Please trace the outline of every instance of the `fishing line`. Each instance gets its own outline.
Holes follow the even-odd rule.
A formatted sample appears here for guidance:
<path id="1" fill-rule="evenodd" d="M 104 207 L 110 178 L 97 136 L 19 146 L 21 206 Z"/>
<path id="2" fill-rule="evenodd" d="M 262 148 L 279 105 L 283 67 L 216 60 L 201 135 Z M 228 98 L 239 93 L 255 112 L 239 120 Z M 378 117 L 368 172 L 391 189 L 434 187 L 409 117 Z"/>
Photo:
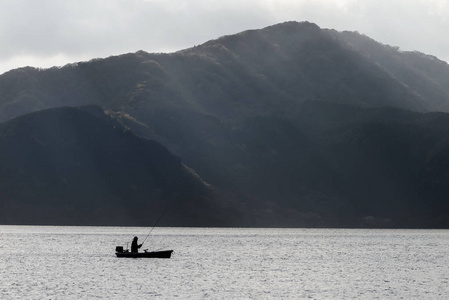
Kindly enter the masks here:
<path id="1" fill-rule="evenodd" d="M 156 221 L 155 223 L 148 234 L 145 238 L 141 245 L 143 245 L 147 239 L 150 235 L 153 230 L 156 226 L 159 221 L 160 220 L 167 210 L 169 206 L 168 202 L 167 205 L 162 213 Z"/>

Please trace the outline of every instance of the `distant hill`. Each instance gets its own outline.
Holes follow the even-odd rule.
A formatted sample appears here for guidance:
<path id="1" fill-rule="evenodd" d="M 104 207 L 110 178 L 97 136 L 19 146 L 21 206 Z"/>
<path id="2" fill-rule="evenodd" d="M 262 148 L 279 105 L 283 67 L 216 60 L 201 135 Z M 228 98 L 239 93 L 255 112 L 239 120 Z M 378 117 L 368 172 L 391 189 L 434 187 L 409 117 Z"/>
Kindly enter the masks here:
<path id="1" fill-rule="evenodd" d="M 207 184 L 194 172 L 157 142 L 139 138 L 116 121 L 124 122 L 123 116 L 110 117 L 97 107 L 59 108 L 25 115 L 0 125 L 0 157 L 1 207 L 0 220 L 4 224 L 150 225 L 169 206 L 161 224 L 173 226 L 279 226 L 449 228 L 449 204 L 447 200 L 449 181 L 449 113 L 418 113 L 392 108 L 368 108 L 312 101 L 303 103 L 295 118 L 289 120 L 275 115 L 250 118 L 237 127 L 226 124 L 208 127 L 211 135 L 193 138 L 190 142 L 180 140 L 180 147 L 196 153 L 192 160 L 213 184 Z M 126 119 L 129 125 L 136 121 Z"/>
<path id="2" fill-rule="evenodd" d="M 449 65 L 431 56 L 416 52 L 403 52 L 394 47 L 383 45 L 355 32 L 340 32 L 320 28 L 312 23 L 287 22 L 265 28 L 222 37 L 172 54 L 151 54 L 143 51 L 43 70 L 30 68 L 13 70 L 0 76 L 0 120 L 7 121 L 0 126 L 1 159 L 0 180 L 0 197 L 8 211 L 42 206 L 46 197 L 62 203 L 51 214 L 46 203 L 34 220 L 58 221 L 53 216 L 83 207 L 91 219 L 69 219 L 72 224 L 88 224 L 92 219 L 104 224 L 136 224 L 134 214 L 141 220 L 148 210 L 160 211 L 166 202 L 181 201 L 182 205 L 166 219 L 167 225 L 363 227 L 404 227 L 449 228 L 449 205 L 446 199 L 449 174 L 448 136 L 449 120 Z M 10 222 L 20 219 L 4 212 L 2 217 Z M 127 213 L 123 198 L 135 205 Z M 154 164 L 154 157 L 160 157 L 156 169 L 142 166 Z M 109 217 L 99 218 L 103 209 L 110 209 Z M 95 104 L 97 108 L 68 108 Z M 52 132 L 51 142 L 44 132 Z M 61 170 L 71 170 L 69 176 Z M 72 162 L 84 161 L 80 166 Z"/>
<path id="3" fill-rule="evenodd" d="M 104 113 L 100 108 L 91 106 L 78 108 L 59 108 L 26 115 L 0 125 L 0 159 L 1 163 L 0 176 L 1 187 L 0 192 L 0 219 L 2 224 L 41 224 L 152 225 L 168 206 L 170 207 L 164 219 L 174 225 L 192 224 L 203 225 L 207 218 L 202 215 L 206 212 L 210 215 L 214 210 L 206 208 L 212 204 L 213 193 L 202 180 L 164 147 L 156 142 L 139 138 L 124 128 Z M 198 205 L 195 209 L 185 210 L 192 205 Z M 215 214 L 214 223 L 218 222 Z"/>

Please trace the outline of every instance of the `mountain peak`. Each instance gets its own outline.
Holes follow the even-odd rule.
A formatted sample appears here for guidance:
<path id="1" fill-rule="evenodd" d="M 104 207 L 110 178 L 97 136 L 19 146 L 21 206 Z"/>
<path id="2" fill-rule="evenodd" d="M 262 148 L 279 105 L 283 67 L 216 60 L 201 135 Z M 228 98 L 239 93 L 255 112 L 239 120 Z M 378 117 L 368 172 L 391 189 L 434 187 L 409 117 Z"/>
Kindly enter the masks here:
<path id="1" fill-rule="evenodd" d="M 309 30 L 313 31 L 313 30 L 317 31 L 322 29 L 316 24 L 308 21 L 297 22 L 299 21 L 285 21 L 287 22 L 280 23 L 263 28 L 262 30 L 270 30 L 274 29 L 289 30 L 303 30 L 301 31 Z"/>

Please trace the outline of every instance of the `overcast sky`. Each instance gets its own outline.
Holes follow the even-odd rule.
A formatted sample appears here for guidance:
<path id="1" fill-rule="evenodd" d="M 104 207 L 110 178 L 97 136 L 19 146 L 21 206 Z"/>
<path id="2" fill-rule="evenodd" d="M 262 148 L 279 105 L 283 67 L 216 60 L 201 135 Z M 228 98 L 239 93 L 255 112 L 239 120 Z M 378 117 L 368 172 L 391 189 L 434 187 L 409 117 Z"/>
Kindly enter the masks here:
<path id="1" fill-rule="evenodd" d="M 149 52 L 170 52 L 190 47 L 224 35 L 234 34 L 249 29 L 257 29 L 286 21 L 309 21 L 315 23 L 322 28 L 331 28 L 341 31 L 345 30 L 358 31 L 380 42 L 394 46 L 398 46 L 403 50 L 416 50 L 436 56 L 443 60 L 449 61 L 449 0 L 190 0 L 186 1 L 162 0 L 60 0 L 0 0 L 0 74 L 14 68 L 25 66 L 44 67 L 58 66 L 73 62 L 143 50 Z"/>

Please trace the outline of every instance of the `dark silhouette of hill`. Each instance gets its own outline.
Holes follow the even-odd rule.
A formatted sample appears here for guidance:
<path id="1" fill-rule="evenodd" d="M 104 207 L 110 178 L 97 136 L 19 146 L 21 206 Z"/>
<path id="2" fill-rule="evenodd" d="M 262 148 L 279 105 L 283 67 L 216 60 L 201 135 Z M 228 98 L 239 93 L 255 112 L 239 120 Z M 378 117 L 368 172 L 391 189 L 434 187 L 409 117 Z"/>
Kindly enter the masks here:
<path id="1" fill-rule="evenodd" d="M 0 125 L 0 156 L 1 208 L 0 217 L 2 224 L 55 224 L 152 225 L 167 206 L 171 206 L 164 219 L 174 225 L 192 224 L 203 225 L 210 221 L 203 213 L 207 212 L 217 223 L 217 215 L 213 215 L 213 193 L 202 180 L 164 147 L 156 142 L 139 138 L 124 128 L 108 116 L 98 107 L 89 106 L 80 108 L 59 108 L 25 115 Z"/>
<path id="2" fill-rule="evenodd" d="M 151 225 L 169 202 L 170 208 L 162 224 L 173 226 L 286 226 L 448 228 L 449 203 L 446 196 L 448 192 L 449 115 L 445 113 L 419 113 L 393 108 L 366 108 L 315 101 L 304 102 L 292 120 L 275 115 L 250 118 L 239 124 L 222 124 L 208 127 L 211 132 L 201 134 L 189 143 L 181 138 L 179 148 L 197 153 L 192 162 L 212 180 L 214 186 L 209 186 L 190 169 L 158 143 L 137 137 L 115 120 L 132 125 L 135 121 L 116 115 L 112 119 L 97 107 L 67 108 L 52 109 L 19 117 L 0 126 L 1 192 L 1 221 L 8 224 L 91 224 L 114 225 Z"/>
<path id="3" fill-rule="evenodd" d="M 172 114 L 154 116 L 154 122 L 170 129 L 163 133 L 168 142 L 185 156 L 184 160 L 189 162 L 210 183 L 225 190 L 238 191 L 247 205 L 266 209 L 265 213 L 258 213 L 255 223 L 259 226 L 277 226 L 386 227 L 425 227 L 448 228 L 449 204 L 446 200 L 449 170 L 445 161 L 449 152 L 447 137 L 449 133 L 449 115 L 445 113 L 418 113 L 395 108 L 368 108 L 315 101 L 309 101 L 302 104 L 295 115 L 290 118 L 276 114 L 249 118 L 240 123 L 221 123 L 213 119 L 202 119 L 197 116 L 188 121 L 186 115 Z M 198 127 L 186 128 L 185 124 L 194 124 Z"/>
<path id="4" fill-rule="evenodd" d="M 447 143 L 449 115 L 445 113 L 417 113 L 391 108 L 366 109 L 341 106 L 315 102 L 306 104 L 298 119 L 301 120 L 298 126 L 313 136 L 318 136 L 317 143 L 318 147 L 314 153 L 320 157 L 320 166 L 324 167 L 317 180 L 323 185 L 319 189 L 333 195 L 338 195 L 350 203 L 351 210 L 355 211 L 372 225 L 391 226 L 394 222 L 402 227 L 447 227 L 449 204 L 446 199 L 448 182 L 446 177 L 449 171 L 441 158 L 448 153 Z M 384 221 L 391 224 L 379 225 Z M 317 166 L 313 165 L 311 175 Z"/>
<path id="5" fill-rule="evenodd" d="M 25 121 L 41 114 L 33 114 L 17 118 L 1 125 L 3 145 L 14 145 L 13 140 L 27 139 L 8 152 L 19 167 L 2 167 L 0 193 L 7 192 L 29 200 L 4 202 L 12 210 L 15 205 L 30 206 L 38 193 L 41 200 L 45 197 L 64 203 L 60 211 L 69 211 L 74 203 L 89 198 L 91 216 L 98 216 L 106 206 L 116 218 L 102 219 L 102 223 L 131 224 L 130 215 L 137 211 L 143 215 L 153 194 L 159 210 L 165 199 L 184 199 L 177 212 L 168 217 L 168 225 L 193 225 L 371 227 L 429 227 L 448 228 L 447 179 L 447 137 L 449 101 L 448 64 L 430 56 L 415 52 L 403 52 L 394 47 L 383 45 L 357 33 L 324 30 L 311 23 L 286 22 L 282 24 L 223 37 L 189 49 L 169 54 L 134 53 L 43 70 L 26 67 L 0 75 L 0 120 L 7 120 L 32 111 L 63 106 L 99 105 L 113 120 L 96 110 L 95 119 L 116 128 L 82 125 L 90 123 L 83 119 L 71 119 L 78 137 L 75 144 L 59 144 L 42 148 L 41 137 L 34 139 L 30 132 L 43 126 L 61 112 L 57 110 L 46 111 L 27 128 Z M 141 168 L 151 150 L 130 146 L 133 142 L 123 138 L 119 148 L 100 137 L 118 131 L 142 143 L 161 144 L 177 157 L 173 175 L 163 172 L 173 164 L 161 165 L 157 174 Z M 181 160 L 212 186 L 207 188 L 184 173 Z M 117 207 L 125 197 L 135 205 L 124 217 Z M 81 144 L 101 150 L 97 156 L 76 151 Z M 86 161 L 79 177 L 72 157 Z M 93 119 L 92 111 L 85 108 L 74 112 Z M 74 169 L 69 181 L 60 170 L 69 167 Z M 122 173 L 118 167 L 126 157 L 127 173 Z M 46 170 L 50 166 L 57 167 L 43 177 L 37 170 Z M 52 153 L 52 149 L 66 149 L 65 155 Z M 49 210 L 42 208 L 41 219 L 58 213 L 42 213 Z M 186 192 L 173 195 L 168 191 L 179 191 L 185 187 Z M 142 182 L 143 178 L 152 178 L 146 186 Z M 121 153 L 106 155 L 110 149 Z M 73 224 L 88 221 L 71 219 Z M 10 128 L 22 128 L 20 133 Z"/>

